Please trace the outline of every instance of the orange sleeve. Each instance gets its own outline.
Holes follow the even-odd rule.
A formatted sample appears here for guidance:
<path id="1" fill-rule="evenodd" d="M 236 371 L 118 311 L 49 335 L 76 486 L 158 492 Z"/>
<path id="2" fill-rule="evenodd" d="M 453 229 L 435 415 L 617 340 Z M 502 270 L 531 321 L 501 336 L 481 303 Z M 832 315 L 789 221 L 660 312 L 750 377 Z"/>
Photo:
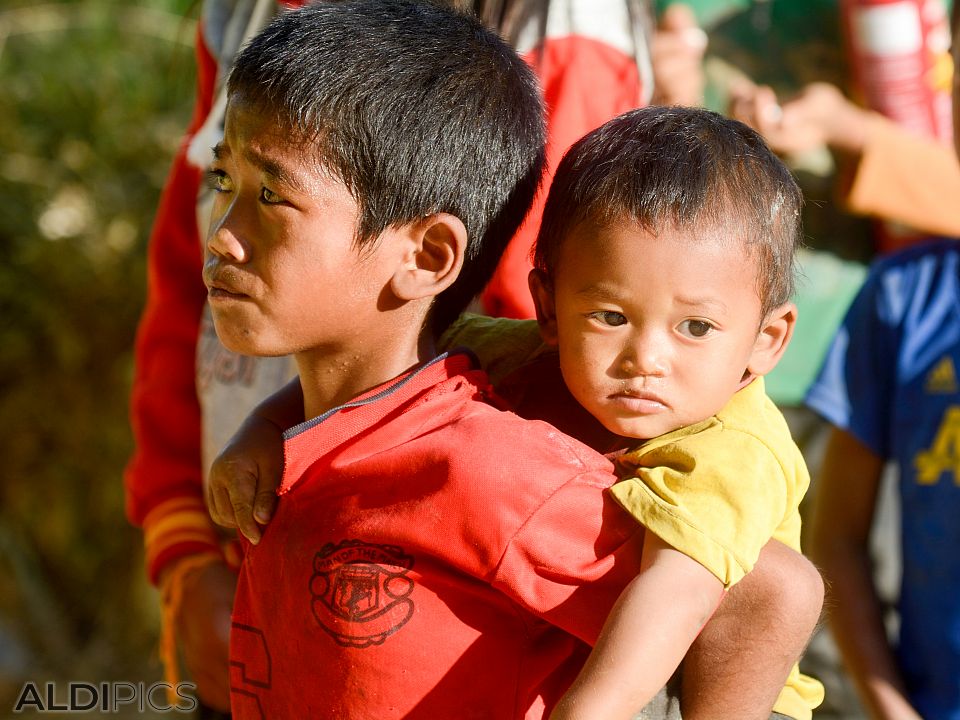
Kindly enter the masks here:
<path id="1" fill-rule="evenodd" d="M 874 115 L 869 128 L 866 145 L 844 203 L 851 212 L 897 222 L 928 234 L 960 237 L 960 212 L 948 199 L 960 196 L 960 167 L 953 149 L 934 140 L 913 134 L 879 115 Z"/>

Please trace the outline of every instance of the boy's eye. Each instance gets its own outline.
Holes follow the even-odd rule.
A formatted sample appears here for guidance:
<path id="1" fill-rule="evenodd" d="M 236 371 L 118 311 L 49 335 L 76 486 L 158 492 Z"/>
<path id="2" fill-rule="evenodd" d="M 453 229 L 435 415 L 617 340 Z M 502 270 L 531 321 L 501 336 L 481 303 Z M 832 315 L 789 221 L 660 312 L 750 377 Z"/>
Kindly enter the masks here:
<path id="1" fill-rule="evenodd" d="M 623 314 L 613 311 L 598 311 L 596 312 L 590 313 L 589 317 L 593 318 L 602 324 L 613 327 L 617 327 L 626 324 L 627 320 Z"/>
<path id="2" fill-rule="evenodd" d="M 715 328 L 712 324 L 706 321 L 693 319 L 684 321 L 680 326 L 680 332 L 685 335 L 695 338 L 702 338 L 709 334 Z"/>
<path id="3" fill-rule="evenodd" d="M 261 201 L 267 204 L 275 204 L 283 202 L 282 198 L 277 194 L 265 187 L 261 187 L 260 196 Z"/>
<path id="4" fill-rule="evenodd" d="M 207 186 L 215 192 L 230 192 L 232 189 L 232 183 L 225 171 L 218 169 L 211 169 L 206 174 Z"/>

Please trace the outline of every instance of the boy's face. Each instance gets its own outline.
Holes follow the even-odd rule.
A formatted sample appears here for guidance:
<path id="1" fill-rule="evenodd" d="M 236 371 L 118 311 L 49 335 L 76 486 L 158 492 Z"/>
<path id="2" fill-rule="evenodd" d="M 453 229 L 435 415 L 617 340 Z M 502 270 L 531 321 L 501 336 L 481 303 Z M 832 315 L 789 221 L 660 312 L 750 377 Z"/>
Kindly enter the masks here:
<path id="1" fill-rule="evenodd" d="M 370 319 L 376 314 L 379 296 L 387 281 L 388 263 L 377 263 L 381 245 L 360 252 L 353 246 L 359 207 L 343 183 L 330 177 L 290 143 L 288 134 L 282 132 L 261 113 L 234 98 L 227 109 L 224 141 L 218 146 L 212 171 L 215 196 L 203 273 L 216 330 L 225 346 L 239 353 L 255 355 L 285 355 L 310 350 L 341 351 L 363 341 Z"/>
<path id="2" fill-rule="evenodd" d="M 556 337 L 564 379 L 575 398 L 609 430 L 621 436 L 648 439 L 707 418 L 720 410 L 734 393 L 749 381 L 748 369 L 757 343 L 762 307 L 755 287 L 756 265 L 739 240 L 664 226 L 655 236 L 628 218 L 603 227 L 590 222 L 581 223 L 563 240 L 556 268 L 553 297 L 556 316 Z"/>

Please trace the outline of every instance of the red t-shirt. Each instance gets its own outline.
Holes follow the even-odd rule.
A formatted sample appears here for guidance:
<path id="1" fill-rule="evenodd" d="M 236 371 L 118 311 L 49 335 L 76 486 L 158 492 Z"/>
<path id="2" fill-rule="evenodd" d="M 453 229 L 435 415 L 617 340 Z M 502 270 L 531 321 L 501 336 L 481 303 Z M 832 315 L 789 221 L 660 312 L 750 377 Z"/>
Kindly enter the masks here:
<path id="1" fill-rule="evenodd" d="M 285 447 L 286 468 L 277 511 L 258 546 L 249 548 L 241 569 L 231 640 L 232 699 L 235 718 L 541 718 L 573 680 L 620 590 L 638 573 L 642 540 L 641 529 L 602 492 L 614 479 L 611 462 L 545 424 L 492 408 L 485 374 L 472 368 L 468 355 L 456 354 L 440 359 L 359 399 L 290 431 Z"/>

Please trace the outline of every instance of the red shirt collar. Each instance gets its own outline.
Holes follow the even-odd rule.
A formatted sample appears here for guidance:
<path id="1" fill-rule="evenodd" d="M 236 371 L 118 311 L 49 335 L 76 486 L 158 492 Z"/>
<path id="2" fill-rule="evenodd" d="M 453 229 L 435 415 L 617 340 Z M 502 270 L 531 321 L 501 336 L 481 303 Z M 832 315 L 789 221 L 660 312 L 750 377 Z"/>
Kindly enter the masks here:
<path id="1" fill-rule="evenodd" d="M 324 455 L 361 431 L 371 426 L 390 412 L 406 404 L 427 390 L 446 380 L 475 370 L 477 363 L 471 352 L 455 351 L 442 355 L 358 396 L 352 400 L 291 428 L 284 432 L 284 471 L 279 493 L 286 493 L 305 472 L 315 459 Z"/>

